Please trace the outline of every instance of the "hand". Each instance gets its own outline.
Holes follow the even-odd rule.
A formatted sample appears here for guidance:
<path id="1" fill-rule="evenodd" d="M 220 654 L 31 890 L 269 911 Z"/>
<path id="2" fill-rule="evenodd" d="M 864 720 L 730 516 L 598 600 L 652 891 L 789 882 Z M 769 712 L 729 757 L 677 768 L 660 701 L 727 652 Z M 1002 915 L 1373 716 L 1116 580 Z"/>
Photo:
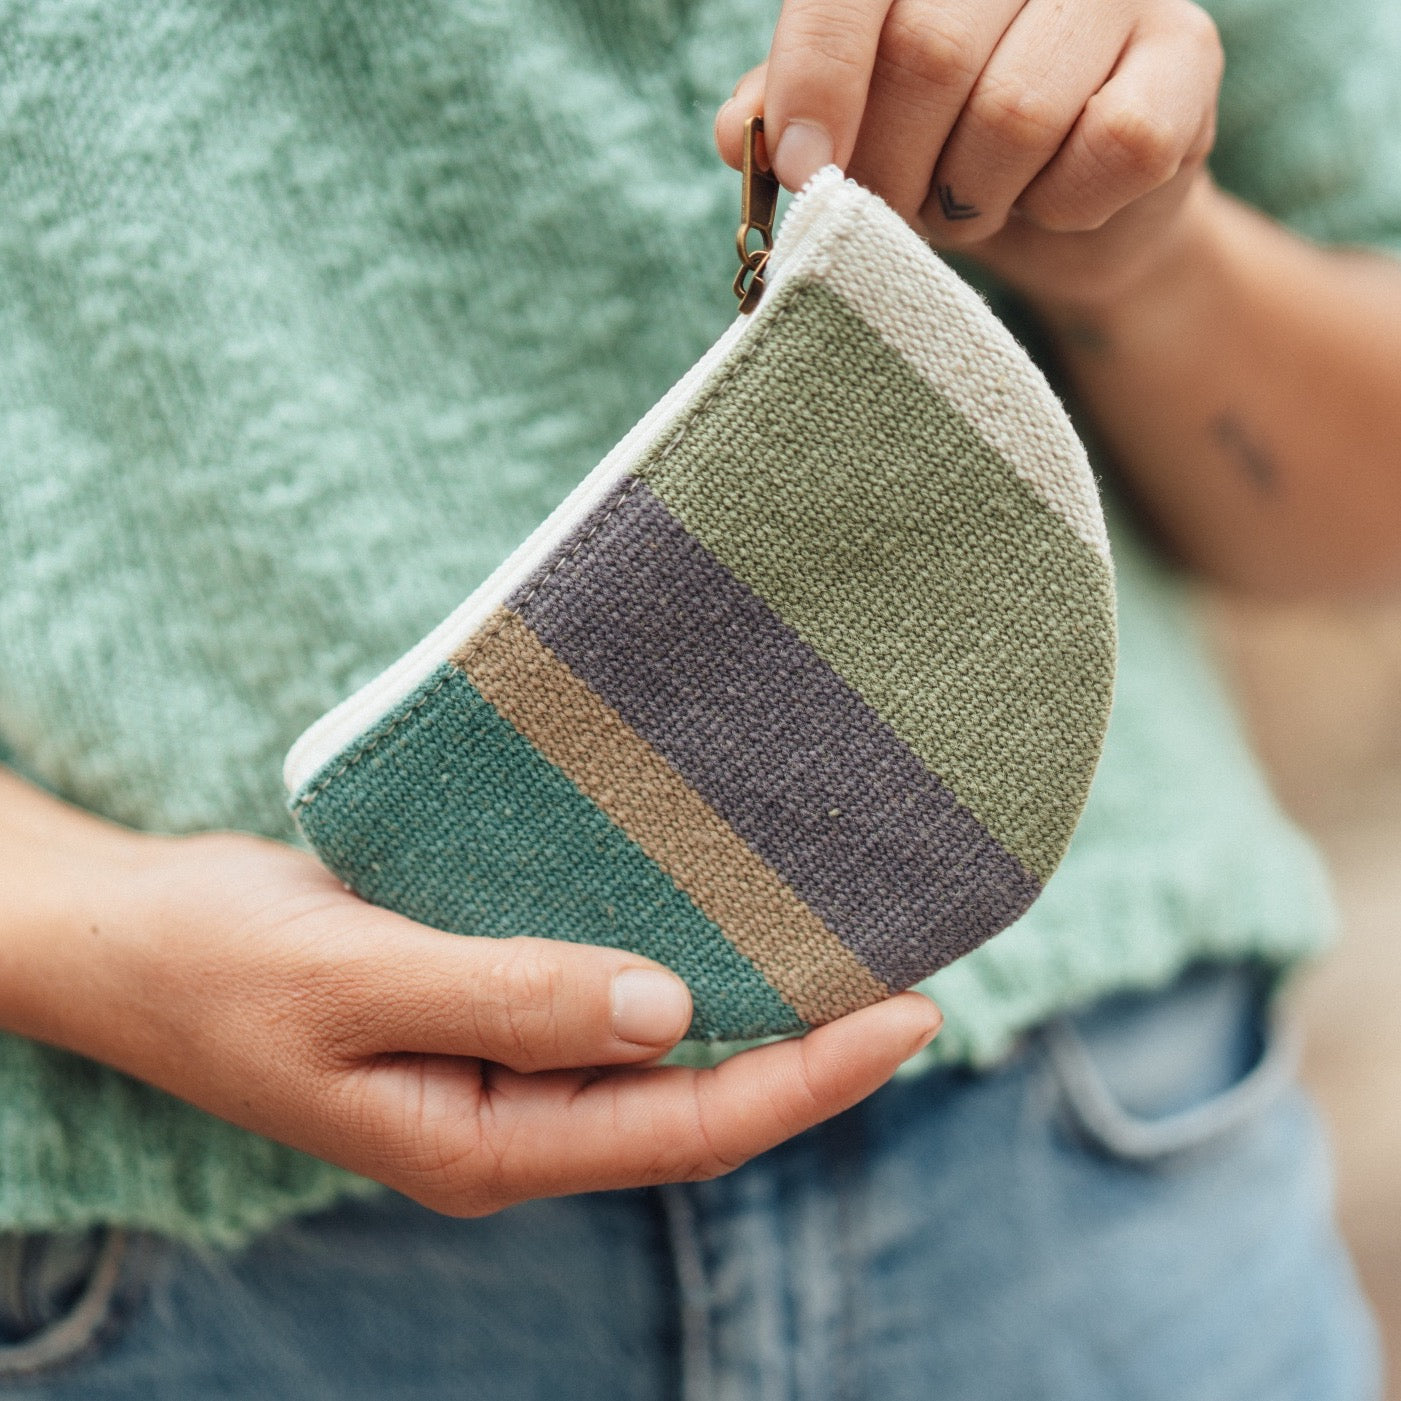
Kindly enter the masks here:
<path id="1" fill-rule="evenodd" d="M 0 867 L 25 878 L 0 882 L 0 1025 L 114 1065 L 231 1121 L 381 1181 L 442 1212 L 480 1215 L 528 1198 L 714 1176 L 862 1099 L 937 1031 L 939 1012 L 920 995 L 906 994 L 793 1040 L 747 1052 L 710 1071 L 647 1067 L 685 1033 L 690 997 L 677 977 L 634 955 L 549 940 L 466 938 L 429 929 L 361 902 L 311 858 L 282 845 L 234 834 L 158 839 L 123 833 L 43 798 L 36 817 L 4 812 L 5 799 L 24 787 L 0 772 Z M 31 851 L 16 850 L 20 832 L 39 834 Z"/>
<path id="2" fill-rule="evenodd" d="M 796 190 L 818 167 L 834 161 L 889 203 L 938 248 L 964 251 L 1033 299 L 1089 305 L 1119 295 L 1170 259 L 1211 204 L 1203 164 L 1213 142 L 1222 53 L 1213 22 L 1187 0 L 785 0 L 767 63 L 746 74 L 716 119 L 716 140 L 723 159 L 738 168 L 744 120 L 761 111 L 774 170 L 785 187 Z"/>

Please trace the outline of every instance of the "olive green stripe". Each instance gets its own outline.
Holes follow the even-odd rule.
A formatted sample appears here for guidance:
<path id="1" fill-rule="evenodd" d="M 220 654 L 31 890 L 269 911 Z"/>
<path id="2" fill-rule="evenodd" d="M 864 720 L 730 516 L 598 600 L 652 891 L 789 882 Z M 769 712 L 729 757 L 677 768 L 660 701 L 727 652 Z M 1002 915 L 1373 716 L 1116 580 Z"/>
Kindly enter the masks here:
<path id="1" fill-rule="evenodd" d="M 453 660 L 497 711 L 651 858 L 724 934 L 807 1023 L 815 1026 L 889 996 L 890 992 L 656 750 L 551 652 L 519 616 L 502 606 Z"/>
<path id="2" fill-rule="evenodd" d="M 751 336 L 713 379 L 705 408 L 636 470 L 684 525 L 841 674 L 1001 843 L 1043 881 L 1058 864 L 1081 808 L 1107 721 L 1113 678 L 1113 589 L 1108 567 L 950 404 L 835 294 L 810 281 L 780 286 L 782 336 Z"/>

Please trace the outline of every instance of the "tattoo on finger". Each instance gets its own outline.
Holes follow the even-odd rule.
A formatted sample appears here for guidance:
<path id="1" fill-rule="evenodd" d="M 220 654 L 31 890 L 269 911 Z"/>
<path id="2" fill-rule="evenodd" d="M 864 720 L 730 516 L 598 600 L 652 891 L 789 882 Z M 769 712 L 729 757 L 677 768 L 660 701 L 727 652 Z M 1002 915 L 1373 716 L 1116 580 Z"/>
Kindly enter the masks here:
<path id="1" fill-rule="evenodd" d="M 941 211 L 947 221 L 963 221 L 978 217 L 980 211 L 975 205 L 962 203 L 955 196 L 951 186 L 947 184 L 938 184 L 937 195 Z"/>

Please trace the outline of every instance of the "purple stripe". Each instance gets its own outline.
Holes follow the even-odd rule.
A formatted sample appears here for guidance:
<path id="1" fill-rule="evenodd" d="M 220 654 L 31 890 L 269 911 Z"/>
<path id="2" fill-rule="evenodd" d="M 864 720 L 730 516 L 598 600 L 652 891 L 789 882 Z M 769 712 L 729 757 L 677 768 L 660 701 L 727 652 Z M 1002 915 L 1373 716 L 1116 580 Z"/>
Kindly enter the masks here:
<path id="1" fill-rule="evenodd" d="M 1006 926 L 1029 906 L 1040 887 L 833 669 L 679 525 L 643 482 L 628 478 L 507 602 L 559 658 L 609 703 L 682 774 L 880 978 L 893 987 L 906 987 Z"/>

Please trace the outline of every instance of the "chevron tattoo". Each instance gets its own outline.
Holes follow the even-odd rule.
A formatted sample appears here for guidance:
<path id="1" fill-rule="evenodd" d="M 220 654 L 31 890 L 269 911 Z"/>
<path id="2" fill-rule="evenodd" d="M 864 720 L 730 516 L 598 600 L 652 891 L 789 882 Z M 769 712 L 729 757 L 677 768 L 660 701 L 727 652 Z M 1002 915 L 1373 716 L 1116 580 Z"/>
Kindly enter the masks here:
<path id="1" fill-rule="evenodd" d="M 941 210 L 946 220 L 953 221 L 960 221 L 977 217 L 980 212 L 975 205 L 960 203 L 956 198 L 949 184 L 941 184 L 936 189 Z"/>

